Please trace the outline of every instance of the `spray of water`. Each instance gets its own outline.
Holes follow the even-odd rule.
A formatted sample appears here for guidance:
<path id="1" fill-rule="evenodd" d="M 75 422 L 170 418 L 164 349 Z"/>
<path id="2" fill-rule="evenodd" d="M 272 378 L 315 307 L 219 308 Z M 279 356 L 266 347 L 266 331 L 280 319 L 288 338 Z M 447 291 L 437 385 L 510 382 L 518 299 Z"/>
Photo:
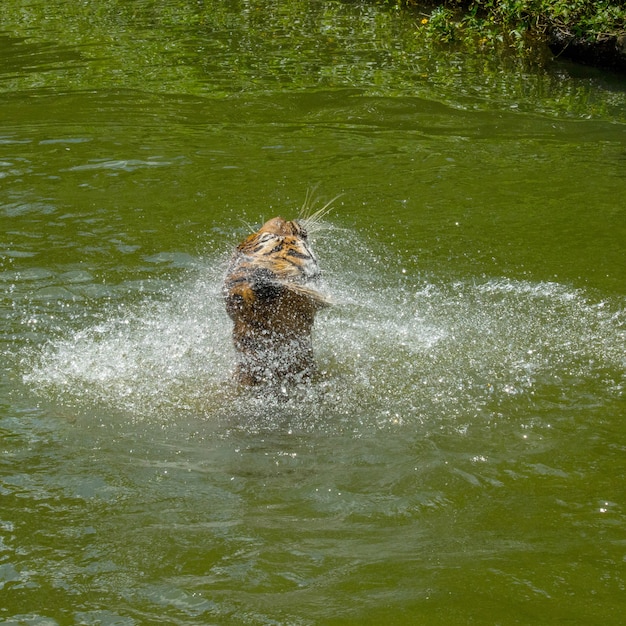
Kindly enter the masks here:
<path id="1" fill-rule="evenodd" d="M 342 429 L 357 433 L 366 428 L 393 428 L 408 424 L 462 429 L 467 422 L 500 420 L 540 411 L 541 407 L 556 403 L 577 405 L 623 394 L 626 366 L 624 346 L 626 320 L 621 303 L 593 302 L 583 292 L 560 285 L 488 278 L 480 282 L 423 281 L 398 273 L 369 250 L 356 234 L 328 229 L 318 251 L 335 305 L 318 316 L 314 341 L 320 374 L 311 385 L 270 393 L 265 390 L 239 390 L 231 380 L 234 357 L 230 339 L 231 327 L 220 296 L 223 259 L 211 259 L 166 290 L 165 297 L 115 309 L 101 321 L 55 338 L 26 359 L 25 383 L 67 404 L 104 404 L 133 418 L 166 422 L 190 415 L 213 421 L 225 420 L 251 430 L 270 427 Z"/>

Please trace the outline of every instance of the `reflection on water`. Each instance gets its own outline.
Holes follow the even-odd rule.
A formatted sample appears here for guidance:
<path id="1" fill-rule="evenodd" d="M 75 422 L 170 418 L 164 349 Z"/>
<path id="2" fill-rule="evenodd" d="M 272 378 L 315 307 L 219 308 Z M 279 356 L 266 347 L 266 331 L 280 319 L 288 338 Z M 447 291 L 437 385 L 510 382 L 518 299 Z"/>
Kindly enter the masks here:
<path id="1" fill-rule="evenodd" d="M 136 90 L 140 93 L 194 95 L 221 98 L 239 94 L 354 89 L 356 94 L 420 97 L 433 102 L 444 102 L 460 110 L 490 110 L 494 105 L 503 110 L 584 119 L 599 117 L 623 122 L 626 98 L 623 82 L 616 77 L 547 60 L 543 68 L 528 60 L 496 53 L 472 55 L 463 50 L 429 44 L 416 35 L 416 13 L 397 11 L 371 3 L 326 1 L 312 3 L 271 1 L 239 3 L 220 0 L 165 2 L 146 0 L 129 4 L 120 0 L 102 0 L 96 12 L 91 5 L 57 0 L 50 2 L 14 0 L 5 0 L 0 25 L 0 79 L 10 91 L 45 95 L 97 89 L 103 91 Z"/>

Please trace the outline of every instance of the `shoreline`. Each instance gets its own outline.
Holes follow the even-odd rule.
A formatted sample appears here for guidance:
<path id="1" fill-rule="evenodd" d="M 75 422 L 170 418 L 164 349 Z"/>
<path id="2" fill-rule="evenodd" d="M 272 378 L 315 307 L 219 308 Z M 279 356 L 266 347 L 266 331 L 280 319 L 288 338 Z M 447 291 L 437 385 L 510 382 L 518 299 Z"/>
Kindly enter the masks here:
<path id="1" fill-rule="evenodd" d="M 554 29 L 549 35 L 548 46 L 555 56 L 566 58 L 579 64 L 616 72 L 626 75 L 626 33 L 619 34 L 611 33 L 599 33 L 594 41 L 588 41 L 583 38 L 577 37 L 570 31 L 558 29 Z"/>
<path id="2" fill-rule="evenodd" d="M 478 49 L 505 47 L 519 53 L 535 56 L 548 48 L 555 57 L 565 58 L 580 64 L 626 74 L 626 2 L 622 0 L 601 0 L 593 3 L 577 0 L 444 0 L 438 2 L 426 0 L 382 0 L 386 4 L 414 12 L 417 18 L 418 32 L 428 39 Z"/>

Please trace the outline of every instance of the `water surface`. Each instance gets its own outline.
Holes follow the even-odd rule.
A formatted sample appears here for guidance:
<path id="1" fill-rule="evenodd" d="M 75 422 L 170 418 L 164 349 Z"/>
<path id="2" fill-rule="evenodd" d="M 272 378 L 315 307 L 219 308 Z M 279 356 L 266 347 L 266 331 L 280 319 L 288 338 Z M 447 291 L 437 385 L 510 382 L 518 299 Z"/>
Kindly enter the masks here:
<path id="1" fill-rule="evenodd" d="M 416 33 L 416 18 L 367 4 L 251 2 L 101 2 L 96 9 L 74 3 L 9 1 L 0 18 L 0 319 L 3 360 L 0 377 L 0 621 L 16 625 L 108 624 L 619 623 L 625 607 L 625 285 L 626 99 L 623 79 L 553 61 L 541 69 L 514 59 L 427 47 Z M 234 357 L 219 288 L 229 253 L 251 226 L 275 215 L 296 216 L 308 189 L 315 186 L 322 201 L 343 193 L 314 242 L 334 306 L 317 317 L 315 345 L 320 374 L 313 385 L 276 396 L 238 390 L 229 379 Z"/>

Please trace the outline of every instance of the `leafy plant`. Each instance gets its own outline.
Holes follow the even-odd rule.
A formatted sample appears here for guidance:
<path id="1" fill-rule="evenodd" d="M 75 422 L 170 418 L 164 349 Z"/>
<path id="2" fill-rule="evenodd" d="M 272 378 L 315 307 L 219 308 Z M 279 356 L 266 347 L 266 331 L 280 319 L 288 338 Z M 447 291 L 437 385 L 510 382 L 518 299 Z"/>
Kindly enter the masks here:
<path id="1" fill-rule="evenodd" d="M 600 41 L 612 37 L 626 36 L 626 2 L 622 0 L 443 0 L 420 20 L 420 30 L 427 39 L 440 41 L 447 44 L 455 42 L 465 45 L 484 47 L 504 46 L 521 51 L 528 51 L 537 44 L 557 36 L 564 40 L 575 39 L 588 42 Z M 394 5 L 412 7 L 414 2 L 397 0 Z"/>

